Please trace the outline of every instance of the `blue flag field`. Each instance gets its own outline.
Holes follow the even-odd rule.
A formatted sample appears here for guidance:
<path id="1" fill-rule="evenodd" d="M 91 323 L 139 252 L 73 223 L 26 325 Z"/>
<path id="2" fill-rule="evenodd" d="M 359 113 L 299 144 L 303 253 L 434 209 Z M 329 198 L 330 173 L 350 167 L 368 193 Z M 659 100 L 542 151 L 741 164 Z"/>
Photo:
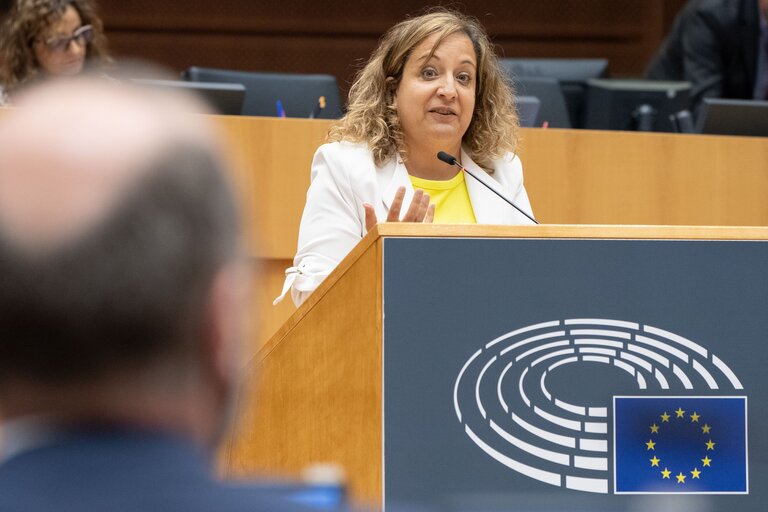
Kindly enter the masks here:
<path id="1" fill-rule="evenodd" d="M 614 397 L 614 450 L 615 494 L 640 494 L 683 493 L 694 494 L 748 494 L 747 419 L 747 397 Z"/>

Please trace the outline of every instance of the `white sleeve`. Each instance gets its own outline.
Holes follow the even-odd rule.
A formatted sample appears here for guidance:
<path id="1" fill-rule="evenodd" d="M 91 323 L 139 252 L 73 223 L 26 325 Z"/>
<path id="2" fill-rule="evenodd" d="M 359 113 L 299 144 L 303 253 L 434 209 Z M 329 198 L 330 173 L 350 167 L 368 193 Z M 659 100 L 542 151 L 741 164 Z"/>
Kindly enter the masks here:
<path id="1" fill-rule="evenodd" d="M 355 163 L 355 148 L 346 148 L 338 143 L 322 145 L 315 154 L 311 169 L 311 181 L 299 230 L 298 247 L 293 266 L 286 270 L 286 279 L 280 301 L 289 289 L 296 306 L 300 305 L 319 285 L 362 238 L 364 230 L 364 212 L 361 201 L 354 193 L 348 168 Z"/>

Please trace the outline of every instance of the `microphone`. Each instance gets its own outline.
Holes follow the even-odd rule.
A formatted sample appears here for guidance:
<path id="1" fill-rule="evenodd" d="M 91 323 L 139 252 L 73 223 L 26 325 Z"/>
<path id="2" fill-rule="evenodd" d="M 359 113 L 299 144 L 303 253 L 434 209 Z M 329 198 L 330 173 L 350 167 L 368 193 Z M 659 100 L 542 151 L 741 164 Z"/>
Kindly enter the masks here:
<path id="1" fill-rule="evenodd" d="M 436 154 L 438 159 L 449 165 L 455 165 L 471 176 L 486 187 L 519 212 L 535 224 L 539 224 L 536 220 L 516 205 L 511 200 L 501 193 L 493 188 L 466 168 L 461 165 L 455 157 L 443 151 L 441 151 Z"/>

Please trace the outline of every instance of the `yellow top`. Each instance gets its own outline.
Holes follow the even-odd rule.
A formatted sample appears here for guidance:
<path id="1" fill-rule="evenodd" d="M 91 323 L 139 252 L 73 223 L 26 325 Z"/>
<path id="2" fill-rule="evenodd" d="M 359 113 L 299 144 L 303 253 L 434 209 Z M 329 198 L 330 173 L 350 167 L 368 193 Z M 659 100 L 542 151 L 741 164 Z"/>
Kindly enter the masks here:
<path id="1" fill-rule="evenodd" d="M 463 172 L 459 171 L 452 179 L 443 181 L 431 180 L 410 176 L 410 180 L 414 188 L 422 190 L 430 196 L 430 203 L 435 204 L 434 222 L 446 224 L 475 224 L 476 220 L 468 192 Z"/>

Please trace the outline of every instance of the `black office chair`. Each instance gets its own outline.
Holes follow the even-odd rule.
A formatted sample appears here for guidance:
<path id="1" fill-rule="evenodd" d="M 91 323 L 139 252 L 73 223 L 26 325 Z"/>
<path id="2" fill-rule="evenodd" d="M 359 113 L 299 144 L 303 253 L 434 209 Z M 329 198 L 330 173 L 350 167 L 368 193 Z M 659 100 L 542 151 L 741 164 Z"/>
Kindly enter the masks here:
<path id="1" fill-rule="evenodd" d="M 575 59 L 563 58 L 559 59 L 545 58 L 505 58 L 500 60 L 502 66 L 510 77 L 518 78 L 539 78 L 543 77 L 557 79 L 564 97 L 569 119 L 573 128 L 583 128 L 584 109 L 588 80 L 607 76 L 608 60 L 603 58 L 583 59 Z"/>
<path id="2" fill-rule="evenodd" d="M 286 117 L 336 119 L 342 117 L 342 106 L 338 87 L 335 77 L 331 75 L 257 72 L 250 72 L 198 67 L 192 66 L 182 73 L 183 80 L 194 82 L 217 82 L 242 84 L 247 90 L 241 114 L 256 116 L 280 116 L 283 111 Z M 320 109 L 320 97 L 325 99 L 325 107 Z"/>
<path id="3" fill-rule="evenodd" d="M 541 106 L 541 102 L 537 97 L 531 96 L 517 96 L 517 105 L 520 123 L 520 126 L 528 128 L 537 126 L 538 114 Z"/>
<path id="4" fill-rule="evenodd" d="M 537 119 L 537 124 L 542 125 L 545 121 L 548 127 L 557 128 L 571 128 L 572 126 L 564 96 L 559 83 L 556 79 L 544 77 L 515 77 L 514 82 L 516 93 L 520 95 L 537 97 L 540 101 L 540 106 Z"/>

